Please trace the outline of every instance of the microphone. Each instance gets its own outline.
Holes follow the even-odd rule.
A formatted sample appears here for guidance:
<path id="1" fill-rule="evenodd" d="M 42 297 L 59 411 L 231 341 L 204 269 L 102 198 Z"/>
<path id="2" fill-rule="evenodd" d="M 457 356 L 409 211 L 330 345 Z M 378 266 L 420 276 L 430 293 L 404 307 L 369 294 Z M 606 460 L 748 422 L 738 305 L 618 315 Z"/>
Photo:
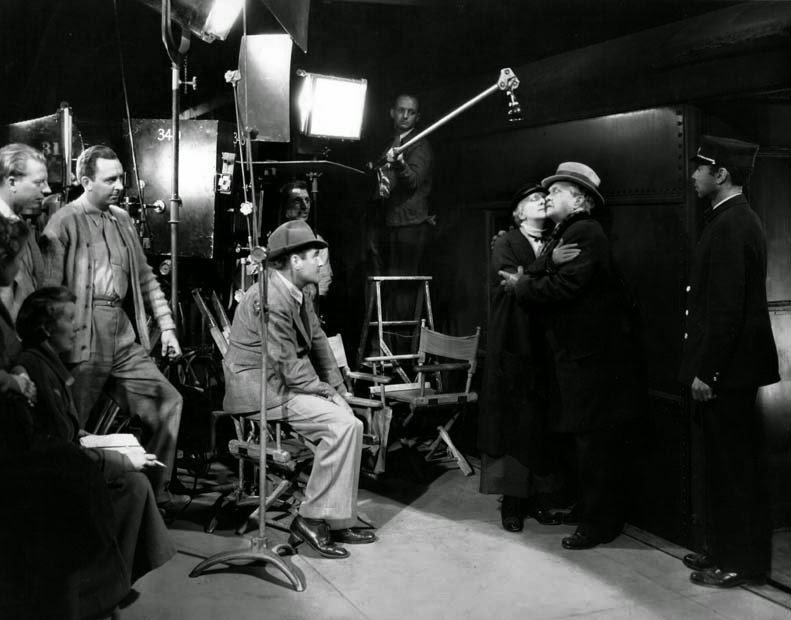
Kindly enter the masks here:
<path id="1" fill-rule="evenodd" d="M 522 111 L 521 106 L 515 95 L 513 87 L 507 90 L 508 97 L 509 95 L 508 110 L 507 114 L 509 122 L 517 122 L 522 120 Z"/>

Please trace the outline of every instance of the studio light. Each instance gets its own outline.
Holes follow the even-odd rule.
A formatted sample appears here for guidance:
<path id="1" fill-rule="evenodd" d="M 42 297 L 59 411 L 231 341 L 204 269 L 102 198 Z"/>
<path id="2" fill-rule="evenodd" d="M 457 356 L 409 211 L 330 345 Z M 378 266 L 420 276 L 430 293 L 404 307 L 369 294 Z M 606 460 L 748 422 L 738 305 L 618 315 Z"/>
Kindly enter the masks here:
<path id="1" fill-rule="evenodd" d="M 301 123 L 301 133 L 311 137 L 334 138 L 353 140 L 360 140 L 367 85 L 367 80 L 361 79 L 357 80 L 310 73 L 299 71 L 298 75 L 304 78 L 298 101 Z"/>
<path id="2" fill-rule="evenodd" d="M 244 0 L 170 0 L 171 17 L 176 22 L 209 44 L 217 39 L 225 40 L 244 5 Z M 161 0 L 140 0 L 145 4 L 160 13 L 162 6 Z"/>

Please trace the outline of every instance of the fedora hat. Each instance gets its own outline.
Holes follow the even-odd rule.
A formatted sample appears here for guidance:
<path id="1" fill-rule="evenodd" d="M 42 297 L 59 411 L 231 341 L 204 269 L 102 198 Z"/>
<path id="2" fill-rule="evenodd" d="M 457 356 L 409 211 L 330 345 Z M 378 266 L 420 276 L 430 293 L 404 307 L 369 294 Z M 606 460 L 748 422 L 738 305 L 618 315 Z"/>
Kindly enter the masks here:
<path id="1" fill-rule="evenodd" d="M 731 170 L 735 169 L 752 170 L 759 145 L 735 139 L 704 135 L 701 138 L 699 147 L 696 153 L 690 160 L 699 164 L 706 164 Z"/>
<path id="2" fill-rule="evenodd" d="M 534 183 L 529 184 L 525 185 L 515 192 L 510 203 L 510 207 L 512 210 L 516 208 L 520 202 L 528 196 L 534 193 L 540 192 L 543 194 L 547 193 L 547 189 L 540 184 Z"/>
<path id="3" fill-rule="evenodd" d="M 268 238 L 268 259 L 274 259 L 289 254 L 312 248 L 322 249 L 328 247 L 326 242 L 318 239 L 310 227 L 304 220 L 299 219 L 286 222 L 273 231 Z"/>
<path id="4" fill-rule="evenodd" d="M 603 206 L 604 200 L 598 189 L 600 184 L 600 177 L 588 166 L 578 162 L 564 162 L 559 165 L 555 174 L 542 180 L 542 186 L 548 189 L 553 183 L 560 181 L 565 181 L 574 183 L 587 191 L 592 195 L 596 202 L 597 206 Z"/>

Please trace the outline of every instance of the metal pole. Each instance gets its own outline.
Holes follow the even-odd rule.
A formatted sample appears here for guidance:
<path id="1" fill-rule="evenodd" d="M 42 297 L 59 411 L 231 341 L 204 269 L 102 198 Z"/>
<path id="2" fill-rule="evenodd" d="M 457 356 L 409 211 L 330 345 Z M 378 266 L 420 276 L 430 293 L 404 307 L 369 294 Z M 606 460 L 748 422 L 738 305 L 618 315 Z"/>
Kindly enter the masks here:
<path id="1" fill-rule="evenodd" d="M 172 152 L 172 175 L 169 224 L 170 230 L 171 262 L 171 307 L 176 327 L 176 333 L 179 334 L 178 287 L 178 235 L 179 209 L 181 201 L 179 194 L 179 152 L 180 140 L 179 105 L 180 101 L 179 90 L 180 81 L 178 61 L 182 58 L 177 53 L 173 58 L 171 67 L 172 77 L 172 108 L 171 112 Z"/>

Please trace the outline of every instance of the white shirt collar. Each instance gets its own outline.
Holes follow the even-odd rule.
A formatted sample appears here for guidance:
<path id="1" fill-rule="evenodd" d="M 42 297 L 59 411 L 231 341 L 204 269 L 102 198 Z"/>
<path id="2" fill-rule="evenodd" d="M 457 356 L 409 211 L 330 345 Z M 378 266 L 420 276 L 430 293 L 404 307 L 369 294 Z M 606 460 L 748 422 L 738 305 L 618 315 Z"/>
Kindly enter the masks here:
<path id="1" fill-rule="evenodd" d="M 285 285 L 293 299 L 301 306 L 303 302 L 303 293 L 289 280 L 278 270 L 273 270 L 276 275 L 280 278 Z"/>
<path id="2" fill-rule="evenodd" d="M 727 201 L 737 196 L 742 195 L 741 191 L 728 197 L 724 199 L 713 205 L 712 206 L 712 211 L 714 210 Z"/>

